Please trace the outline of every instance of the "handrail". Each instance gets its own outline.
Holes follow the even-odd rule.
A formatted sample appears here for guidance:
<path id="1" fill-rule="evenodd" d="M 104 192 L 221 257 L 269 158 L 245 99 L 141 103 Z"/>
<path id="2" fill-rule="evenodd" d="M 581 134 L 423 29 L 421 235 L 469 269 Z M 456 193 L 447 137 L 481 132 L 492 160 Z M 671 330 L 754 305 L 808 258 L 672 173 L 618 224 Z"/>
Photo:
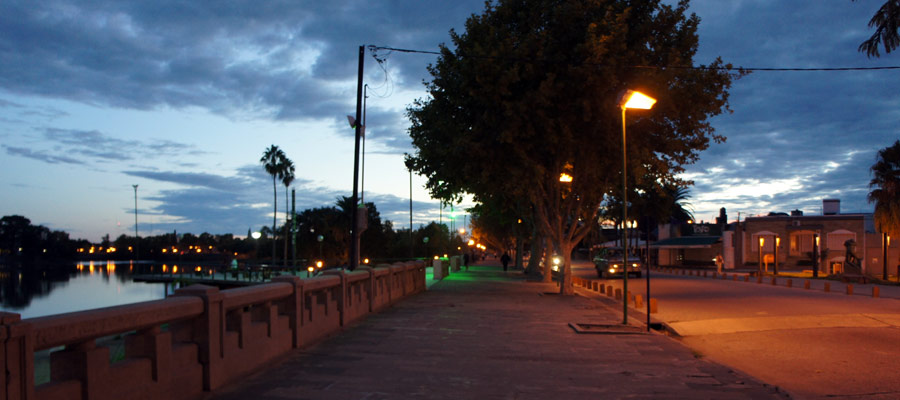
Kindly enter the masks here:
<path id="1" fill-rule="evenodd" d="M 339 286 L 341 285 L 341 278 L 338 276 L 321 276 L 315 278 L 303 280 L 304 291 L 308 291 L 321 290 L 321 289 Z"/>
<path id="2" fill-rule="evenodd" d="M 277 282 L 227 290 L 221 292 L 223 295 L 223 308 L 227 311 L 247 305 L 260 303 L 275 300 L 289 296 L 293 293 L 293 285 L 286 283 Z"/>
<path id="3" fill-rule="evenodd" d="M 34 331 L 34 350 L 41 350 L 63 345 L 82 342 L 88 340 L 124 332 L 141 329 L 164 323 L 199 316 L 204 310 L 202 301 L 194 297 L 171 297 L 171 298 L 56 315 L 28 319 Z"/>

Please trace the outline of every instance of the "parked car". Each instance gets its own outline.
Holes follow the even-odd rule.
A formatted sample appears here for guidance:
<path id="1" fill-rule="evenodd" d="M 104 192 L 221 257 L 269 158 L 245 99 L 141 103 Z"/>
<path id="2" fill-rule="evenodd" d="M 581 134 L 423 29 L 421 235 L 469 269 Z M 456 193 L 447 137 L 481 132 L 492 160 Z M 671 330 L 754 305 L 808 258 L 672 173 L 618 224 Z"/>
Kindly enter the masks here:
<path id="1" fill-rule="evenodd" d="M 606 255 L 602 254 L 594 257 L 593 262 L 600 278 L 609 278 L 622 276 L 627 269 L 628 277 L 633 276 L 640 278 L 642 274 L 642 264 L 641 259 L 637 256 L 629 256 L 626 263 L 623 262 L 623 258 L 620 252 L 607 252 Z"/>

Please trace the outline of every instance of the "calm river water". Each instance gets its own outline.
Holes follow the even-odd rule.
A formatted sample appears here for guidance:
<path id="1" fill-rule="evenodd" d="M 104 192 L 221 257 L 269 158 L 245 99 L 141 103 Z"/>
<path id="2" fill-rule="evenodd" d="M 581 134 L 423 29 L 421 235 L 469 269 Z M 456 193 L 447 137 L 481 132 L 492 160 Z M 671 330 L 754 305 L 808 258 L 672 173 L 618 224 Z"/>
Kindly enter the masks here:
<path id="1" fill-rule="evenodd" d="M 22 314 L 22 319 L 160 299 L 165 298 L 167 287 L 162 283 L 133 282 L 130 275 L 135 266 L 129 261 L 85 261 L 76 262 L 53 271 L 22 271 L 8 270 L 0 271 L 0 310 Z"/>

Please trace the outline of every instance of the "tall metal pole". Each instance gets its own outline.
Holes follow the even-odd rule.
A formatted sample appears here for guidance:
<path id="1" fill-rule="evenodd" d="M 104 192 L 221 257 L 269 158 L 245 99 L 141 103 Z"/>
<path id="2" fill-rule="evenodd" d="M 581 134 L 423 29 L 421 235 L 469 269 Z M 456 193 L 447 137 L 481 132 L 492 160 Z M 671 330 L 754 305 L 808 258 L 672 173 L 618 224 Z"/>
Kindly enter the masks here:
<path id="1" fill-rule="evenodd" d="M 813 277 L 818 279 L 819 261 L 818 238 L 818 233 L 814 233 L 813 236 Z"/>
<path id="2" fill-rule="evenodd" d="M 291 255 L 292 253 L 291 261 L 292 259 L 291 266 L 296 268 L 296 235 L 298 226 L 296 216 L 296 202 L 295 189 L 291 188 L 291 230 L 290 228 L 291 235 Z"/>
<path id="3" fill-rule="evenodd" d="M 134 259 L 137 260 L 139 256 L 139 244 L 140 240 L 138 234 L 138 227 L 137 204 L 137 192 L 138 184 L 133 184 L 134 193 L 135 211 L 134 210 L 135 218 L 135 248 Z"/>
<path id="4" fill-rule="evenodd" d="M 366 109 L 367 89 L 368 84 L 364 84 L 363 91 L 363 104 L 362 129 L 362 145 L 361 168 L 361 179 L 360 198 L 360 202 L 365 203 L 364 198 L 365 167 L 365 154 L 366 132 Z"/>
<path id="5" fill-rule="evenodd" d="M 411 167 L 409 170 L 410 194 L 409 198 L 410 212 L 410 225 L 409 229 L 410 235 L 410 257 L 413 258 L 414 256 L 414 250 L 413 227 L 413 209 L 412 186 L 412 177 L 413 175 Z"/>
<path id="6" fill-rule="evenodd" d="M 883 280 L 888 281 L 888 250 L 889 240 L 886 232 L 883 232 L 883 240 L 882 244 L 883 250 Z"/>
<path id="7" fill-rule="evenodd" d="M 650 248 L 649 244 L 650 234 L 650 219 L 648 216 L 647 218 L 646 239 L 645 243 L 646 251 L 646 288 L 647 318 L 647 331 L 649 332 L 651 328 L 650 317 L 651 310 L 650 305 L 651 292 L 650 291 Z"/>
<path id="8" fill-rule="evenodd" d="M 776 235 L 774 239 L 774 265 L 774 275 L 777 276 L 778 274 L 778 249 L 780 242 L 780 238 Z"/>
<path id="9" fill-rule="evenodd" d="M 628 261 L 628 243 L 627 210 L 627 170 L 626 147 L 626 107 L 622 104 L 622 154 L 623 158 L 622 183 L 622 207 L 623 235 L 623 266 L 624 270 L 623 279 L 623 324 L 628 325 L 628 320 L 627 316 L 628 308 L 628 274 L 629 270 Z"/>
<path id="10" fill-rule="evenodd" d="M 358 217 L 358 198 L 360 151 L 361 127 L 361 117 L 364 62 L 365 45 L 359 46 L 358 67 L 358 80 L 356 109 L 355 142 L 353 180 L 353 186 L 351 218 L 351 245 L 349 269 L 352 271 L 357 269 L 359 261 L 359 235 L 357 219 Z"/>

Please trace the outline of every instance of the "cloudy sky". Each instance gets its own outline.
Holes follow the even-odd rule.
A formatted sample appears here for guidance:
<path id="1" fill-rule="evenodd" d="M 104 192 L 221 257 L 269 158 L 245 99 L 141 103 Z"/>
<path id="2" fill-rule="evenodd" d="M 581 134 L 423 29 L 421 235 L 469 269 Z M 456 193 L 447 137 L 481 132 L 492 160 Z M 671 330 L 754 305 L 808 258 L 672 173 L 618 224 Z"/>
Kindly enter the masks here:
<path id="1" fill-rule="evenodd" d="M 354 114 L 358 46 L 363 44 L 429 50 L 447 41 L 450 28 L 461 30 L 466 17 L 483 9 L 483 0 L 431 1 L 169 1 L 31 1 L 3 0 L 0 9 L 0 215 L 22 214 L 36 223 L 92 240 L 134 232 L 134 184 L 138 184 L 138 204 L 141 235 L 168 231 L 242 234 L 272 222 L 272 181 L 257 162 L 267 146 L 277 144 L 297 165 L 297 208 L 331 205 L 337 196 L 352 194 L 353 135 L 344 115 Z M 798 208 L 807 213 L 820 213 L 822 198 L 840 198 L 844 212 L 871 212 L 865 196 L 876 151 L 898 139 L 900 70 L 831 72 L 756 72 L 736 82 L 731 93 L 732 114 L 716 117 L 713 123 L 728 142 L 709 148 L 685 176 L 695 181 L 691 201 L 698 219 L 711 220 L 721 207 L 728 208 L 729 218 Z M 871 60 L 855 49 L 871 33 L 866 23 L 884 0 L 695 0 L 690 9 L 701 17 L 698 64 L 707 64 L 717 56 L 738 67 L 870 67 L 900 65 L 896 52 Z M 409 176 L 403 164 L 403 153 L 411 151 L 403 108 L 424 94 L 422 83 L 435 56 L 381 52 L 382 65 L 367 56 L 365 80 L 369 85 L 364 196 L 397 226 L 408 226 Z M 415 224 L 438 219 L 439 208 L 422 187 L 425 179 L 413 177 Z M 284 209 L 284 187 L 279 182 L 279 215 Z"/>

